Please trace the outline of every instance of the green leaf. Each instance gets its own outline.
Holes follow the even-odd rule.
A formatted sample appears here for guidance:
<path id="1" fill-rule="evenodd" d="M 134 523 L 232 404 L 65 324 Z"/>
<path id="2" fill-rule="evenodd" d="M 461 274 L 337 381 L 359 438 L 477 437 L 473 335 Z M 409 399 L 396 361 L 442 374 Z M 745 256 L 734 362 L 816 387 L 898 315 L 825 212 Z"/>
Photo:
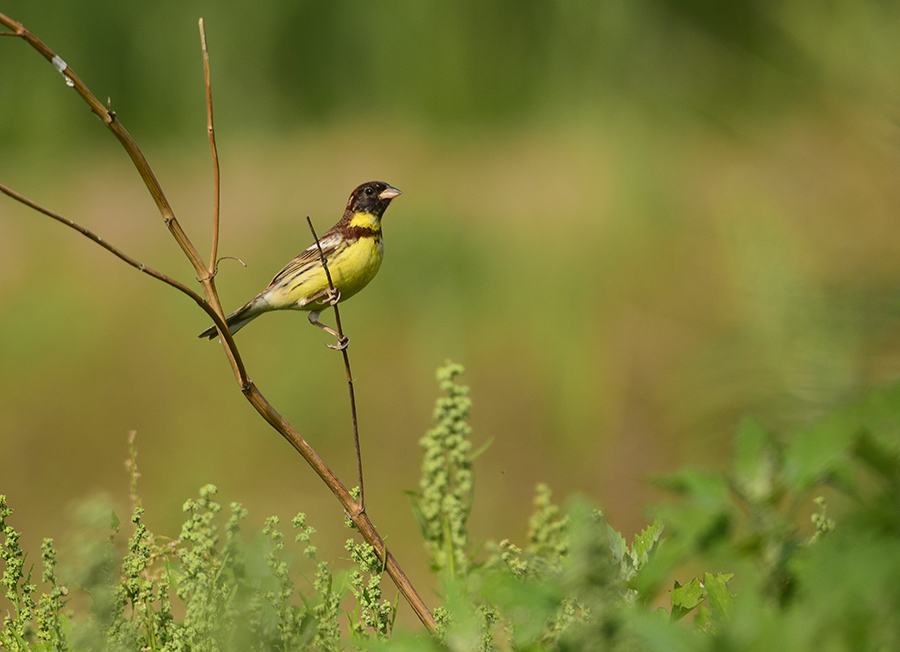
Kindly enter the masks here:
<path id="1" fill-rule="evenodd" d="M 713 618 L 716 622 L 720 623 L 729 619 L 734 602 L 734 598 L 728 589 L 727 584 L 733 577 L 733 574 L 720 573 L 713 575 L 707 571 L 704 576 L 704 583 Z"/>
<path id="2" fill-rule="evenodd" d="M 468 459 L 469 461 L 473 461 L 479 458 L 482 454 L 486 452 L 493 443 L 494 439 L 493 437 L 489 437 L 478 449 L 469 454 Z"/>
<path id="3" fill-rule="evenodd" d="M 635 539 L 633 547 L 633 555 L 638 570 L 648 562 L 651 555 L 659 545 L 664 528 L 662 521 L 656 518 L 653 523 L 642 531 Z"/>
<path id="4" fill-rule="evenodd" d="M 691 467 L 685 467 L 677 472 L 658 478 L 653 482 L 659 487 L 690 499 L 694 503 L 707 509 L 716 509 L 731 503 L 730 489 L 720 473 L 713 471 Z"/>
<path id="5" fill-rule="evenodd" d="M 679 620 L 702 603 L 706 596 L 707 592 L 703 584 L 698 578 L 694 578 L 688 583 L 684 585 L 675 582 L 675 588 L 670 590 L 671 608 L 670 620 L 674 622 Z"/>
<path id="6" fill-rule="evenodd" d="M 843 486 L 847 484 L 851 475 L 848 465 L 848 453 L 858 429 L 858 421 L 840 413 L 833 413 L 794 435 L 785 453 L 785 472 L 795 488 L 801 491 L 807 490 L 827 479 L 833 479 Z"/>
<path id="7" fill-rule="evenodd" d="M 609 538 L 610 548 L 616 560 L 621 564 L 628 553 L 627 544 L 626 539 L 617 531 L 608 524 L 607 525 L 607 533 Z"/>
<path id="8" fill-rule="evenodd" d="M 895 450 L 890 449 L 879 442 L 868 432 L 864 432 L 856 438 L 853 448 L 853 453 L 873 470 L 886 479 L 895 483 L 900 479 L 900 457 Z"/>

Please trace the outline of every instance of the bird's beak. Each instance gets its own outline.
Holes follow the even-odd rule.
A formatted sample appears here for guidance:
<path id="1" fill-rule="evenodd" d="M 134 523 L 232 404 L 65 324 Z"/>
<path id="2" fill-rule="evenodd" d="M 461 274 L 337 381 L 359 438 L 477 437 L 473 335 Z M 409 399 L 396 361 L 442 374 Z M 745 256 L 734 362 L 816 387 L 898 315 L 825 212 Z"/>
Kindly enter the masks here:
<path id="1" fill-rule="evenodd" d="M 378 195 L 379 199 L 385 200 L 394 198 L 400 195 L 401 191 L 393 187 L 389 186 Z"/>

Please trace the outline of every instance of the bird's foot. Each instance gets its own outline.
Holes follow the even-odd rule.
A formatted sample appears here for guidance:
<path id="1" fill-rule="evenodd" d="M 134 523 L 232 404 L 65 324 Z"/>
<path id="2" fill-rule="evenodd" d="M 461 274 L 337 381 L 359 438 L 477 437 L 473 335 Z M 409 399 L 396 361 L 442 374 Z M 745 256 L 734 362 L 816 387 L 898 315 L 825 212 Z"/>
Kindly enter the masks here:
<path id="1" fill-rule="evenodd" d="M 323 292 L 323 296 L 318 299 L 318 304 L 323 305 L 333 306 L 340 302 L 340 289 L 329 287 Z"/>
<path id="2" fill-rule="evenodd" d="M 346 349 L 349 344 L 349 338 L 344 335 L 336 335 L 338 341 L 336 345 L 326 344 L 327 347 L 334 350 L 342 351 Z"/>

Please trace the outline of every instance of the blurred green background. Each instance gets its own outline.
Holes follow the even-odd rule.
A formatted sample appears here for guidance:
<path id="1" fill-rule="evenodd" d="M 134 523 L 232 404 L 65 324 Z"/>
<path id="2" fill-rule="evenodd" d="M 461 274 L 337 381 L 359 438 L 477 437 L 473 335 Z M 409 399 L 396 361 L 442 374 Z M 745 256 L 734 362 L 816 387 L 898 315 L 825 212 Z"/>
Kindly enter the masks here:
<path id="1" fill-rule="evenodd" d="M 382 179 L 405 191 L 385 217 L 386 260 L 376 281 L 342 310 L 356 379 L 369 514 L 414 580 L 429 580 L 404 491 L 417 488 L 418 437 L 428 428 L 436 389 L 433 370 L 448 357 L 467 366 L 476 444 L 494 441 L 477 463 L 473 537 L 523 540 L 535 482 L 547 481 L 560 497 L 579 491 L 603 505 L 614 527 L 629 534 L 644 525 L 643 505 L 657 498 L 647 479 L 685 464 L 722 466 L 737 417 L 748 412 L 782 433 L 896 375 L 900 365 L 897 289 L 900 278 L 900 4 L 876 1 L 536 0 L 497 1 L 272 2 L 43 2 L 9 0 L 0 10 L 21 22 L 63 57 L 101 100 L 107 98 L 152 164 L 182 224 L 202 253 L 208 252 L 212 192 L 197 21 L 204 16 L 211 52 L 223 199 L 221 254 L 241 259 L 222 261 L 217 283 L 227 310 L 243 304 L 311 240 L 303 217 L 310 214 L 321 233 L 337 220 L 351 189 L 366 180 Z M 299 458 L 242 400 L 218 344 L 195 339 L 208 321 L 190 300 L 127 267 L 79 235 L 2 197 L 0 207 L 0 492 L 8 494 L 35 560 L 41 536 L 67 537 L 75 503 L 96 493 L 108 493 L 127 515 L 126 432 L 137 430 L 142 493 L 155 531 L 177 537 L 181 503 L 206 482 L 219 485 L 222 501 L 242 500 L 259 526 L 268 514 L 310 513 L 325 559 L 344 555 L 339 506 Z M 0 38 L 0 181 L 94 230 L 141 261 L 189 283 L 193 277 L 123 151 L 50 65 L 19 40 Z M 255 322 L 237 337 L 252 379 L 349 485 L 355 473 L 343 367 L 303 315 L 281 312 Z"/>

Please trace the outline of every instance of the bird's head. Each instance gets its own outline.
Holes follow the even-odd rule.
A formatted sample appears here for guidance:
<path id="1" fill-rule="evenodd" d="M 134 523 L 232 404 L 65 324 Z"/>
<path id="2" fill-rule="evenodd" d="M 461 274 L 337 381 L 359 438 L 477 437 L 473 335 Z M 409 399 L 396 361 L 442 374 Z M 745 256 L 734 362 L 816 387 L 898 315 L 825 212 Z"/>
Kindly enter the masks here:
<path id="1" fill-rule="evenodd" d="M 400 195 L 401 191 L 384 182 L 374 181 L 362 184 L 353 191 L 348 201 L 347 212 L 352 214 L 363 213 L 376 216 L 380 218 L 392 199 Z"/>

